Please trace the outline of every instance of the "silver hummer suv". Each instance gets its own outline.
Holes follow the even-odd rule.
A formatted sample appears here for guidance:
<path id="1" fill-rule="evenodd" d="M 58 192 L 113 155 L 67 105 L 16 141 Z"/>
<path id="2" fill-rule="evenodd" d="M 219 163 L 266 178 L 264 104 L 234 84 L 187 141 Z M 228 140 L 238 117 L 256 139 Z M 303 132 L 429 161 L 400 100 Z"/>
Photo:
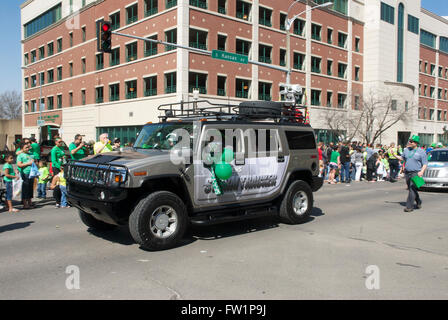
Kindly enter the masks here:
<path id="1" fill-rule="evenodd" d="M 281 102 L 246 102 L 236 106 L 213 104 L 207 101 L 197 101 L 193 103 L 178 103 L 159 106 L 161 114 L 159 123 L 149 123 L 144 126 L 132 148 L 91 156 L 80 161 L 69 162 L 65 168 L 67 179 L 67 195 L 69 203 L 78 209 L 81 220 L 90 228 L 105 230 L 128 224 L 132 237 L 144 249 L 161 250 L 173 247 L 181 240 L 189 224 L 202 225 L 247 219 L 268 215 L 278 215 L 284 222 L 292 224 L 306 222 L 313 208 L 313 193 L 321 188 L 323 182 L 319 175 L 319 160 L 313 128 L 305 121 L 302 107 Z"/>

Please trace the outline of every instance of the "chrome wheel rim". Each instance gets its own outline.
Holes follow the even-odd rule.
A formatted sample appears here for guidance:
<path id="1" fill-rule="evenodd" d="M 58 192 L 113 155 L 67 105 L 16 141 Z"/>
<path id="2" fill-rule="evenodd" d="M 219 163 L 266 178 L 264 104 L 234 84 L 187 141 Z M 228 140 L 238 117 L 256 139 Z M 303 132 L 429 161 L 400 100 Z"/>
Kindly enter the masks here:
<path id="1" fill-rule="evenodd" d="M 176 231 L 178 223 L 178 217 L 176 211 L 172 207 L 168 206 L 161 206 L 155 209 L 151 215 L 150 224 L 150 229 L 154 236 L 163 239 L 168 237 L 172 235 Z"/>
<path id="2" fill-rule="evenodd" d="M 299 191 L 294 195 L 292 205 L 293 203 L 293 209 L 296 215 L 303 215 L 308 209 L 308 198 L 307 194 L 303 191 Z"/>

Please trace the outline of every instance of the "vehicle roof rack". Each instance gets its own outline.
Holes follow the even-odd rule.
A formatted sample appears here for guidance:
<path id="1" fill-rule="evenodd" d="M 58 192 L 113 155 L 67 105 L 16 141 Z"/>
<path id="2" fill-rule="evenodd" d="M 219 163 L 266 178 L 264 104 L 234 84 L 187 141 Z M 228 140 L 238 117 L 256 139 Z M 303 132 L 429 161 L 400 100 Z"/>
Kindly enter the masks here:
<path id="1" fill-rule="evenodd" d="M 207 100 L 194 101 L 163 104 L 158 107 L 158 110 L 164 114 L 158 117 L 163 122 L 171 120 L 186 120 L 193 121 L 197 120 L 216 121 L 256 121 L 282 123 L 289 123 L 306 124 L 307 107 L 303 106 L 293 105 L 287 102 L 259 101 L 252 101 L 242 102 L 238 105 L 232 104 L 223 104 L 213 103 Z"/>

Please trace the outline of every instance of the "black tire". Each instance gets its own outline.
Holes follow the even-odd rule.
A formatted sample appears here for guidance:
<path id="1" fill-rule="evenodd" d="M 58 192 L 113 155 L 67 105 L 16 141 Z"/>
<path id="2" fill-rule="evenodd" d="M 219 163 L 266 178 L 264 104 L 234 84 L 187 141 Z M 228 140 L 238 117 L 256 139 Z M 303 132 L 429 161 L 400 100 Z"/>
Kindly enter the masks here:
<path id="1" fill-rule="evenodd" d="M 158 191 L 149 195 L 141 200 L 134 209 L 129 218 L 129 229 L 131 234 L 134 239 L 143 249 L 154 250 L 163 250 L 171 248 L 177 245 L 184 235 L 188 225 L 188 217 L 187 210 L 183 202 L 178 196 L 171 192 L 165 191 Z M 156 217 L 162 217 L 159 219 Z"/>
<path id="2" fill-rule="evenodd" d="M 289 187 L 284 197 L 281 202 L 279 210 L 279 215 L 282 221 L 288 224 L 297 224 L 305 222 L 309 217 L 312 211 L 313 205 L 313 195 L 312 191 L 310 187 L 305 181 L 297 180 L 292 183 Z M 297 196 L 297 200 L 300 205 L 295 211 L 294 207 L 296 194 Z M 306 200 L 306 207 L 304 204 L 303 199 Z"/>
<path id="3" fill-rule="evenodd" d="M 95 218 L 91 215 L 81 210 L 78 210 L 81 221 L 88 227 L 96 230 L 107 231 L 116 229 L 118 227 L 115 225 L 109 224 L 99 220 Z"/>

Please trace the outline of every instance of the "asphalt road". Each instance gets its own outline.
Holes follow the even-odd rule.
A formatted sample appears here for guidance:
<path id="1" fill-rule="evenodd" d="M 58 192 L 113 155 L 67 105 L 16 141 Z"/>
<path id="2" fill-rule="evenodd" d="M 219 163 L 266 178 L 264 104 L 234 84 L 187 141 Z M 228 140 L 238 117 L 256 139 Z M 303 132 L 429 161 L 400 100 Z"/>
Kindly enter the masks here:
<path id="1" fill-rule="evenodd" d="M 210 227 L 195 228 L 190 230 L 181 247 L 161 252 L 150 252 L 142 250 L 135 244 L 126 228 L 110 232 L 91 232 L 80 222 L 75 209 L 55 209 L 50 201 L 40 208 L 13 215 L 6 212 L 0 212 L 0 299 L 418 299 L 448 299 L 448 193 L 423 193 L 423 209 L 409 213 L 403 213 L 406 190 L 403 182 L 392 184 L 385 182 L 372 184 L 362 182 L 349 185 L 327 185 L 315 195 L 315 209 L 309 222 L 299 225 L 285 225 L 272 218 L 268 218 Z M 67 267 L 73 265 L 79 267 L 79 289 L 67 289 Z M 366 282 L 370 283 L 374 275 L 380 289 L 367 289 Z M 369 266 L 378 272 L 371 274 Z"/>

